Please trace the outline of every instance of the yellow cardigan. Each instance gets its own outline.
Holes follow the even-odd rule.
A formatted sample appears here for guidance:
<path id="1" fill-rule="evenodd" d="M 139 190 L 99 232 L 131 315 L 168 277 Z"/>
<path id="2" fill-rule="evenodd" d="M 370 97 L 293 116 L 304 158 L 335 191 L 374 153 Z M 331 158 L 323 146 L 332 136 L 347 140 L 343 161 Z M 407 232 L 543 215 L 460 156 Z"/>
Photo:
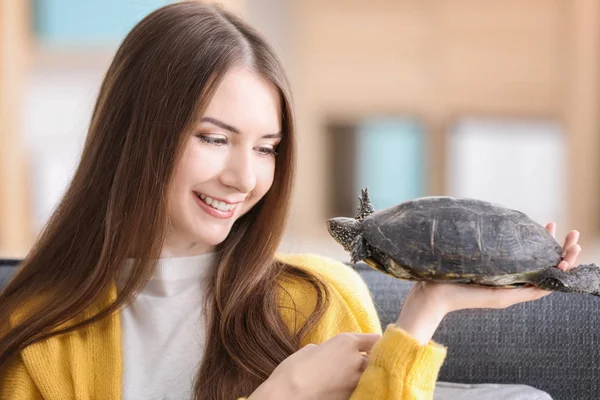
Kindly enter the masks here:
<path id="1" fill-rule="evenodd" d="M 0 377 L 0 400 L 32 400 L 36 399 L 59 400 L 67 399 L 88 400 L 116 400 L 121 398 L 121 336 L 119 315 L 115 315 L 83 329 L 39 342 L 29 346 L 5 369 Z M 352 396 L 351 400 L 374 399 L 432 399 L 438 372 L 446 356 L 446 348 L 433 342 L 421 347 L 414 338 L 390 324 L 372 350 L 369 364 Z M 330 307 L 315 329 L 307 336 L 303 344 L 323 342 L 341 332 L 381 333 L 380 323 L 368 288 L 358 273 L 342 263 L 323 257 L 312 255 L 277 255 L 280 260 L 316 273 L 329 285 L 331 296 Z M 299 313 L 292 312 L 292 299 L 286 295 L 280 295 L 282 315 L 291 330 L 303 323 L 301 315 L 308 315 L 315 304 L 314 292 L 305 283 L 290 283 L 282 283 L 295 303 Z M 107 299 L 100 302 L 88 312 L 92 314 L 116 297 L 116 287 L 112 287 Z"/>

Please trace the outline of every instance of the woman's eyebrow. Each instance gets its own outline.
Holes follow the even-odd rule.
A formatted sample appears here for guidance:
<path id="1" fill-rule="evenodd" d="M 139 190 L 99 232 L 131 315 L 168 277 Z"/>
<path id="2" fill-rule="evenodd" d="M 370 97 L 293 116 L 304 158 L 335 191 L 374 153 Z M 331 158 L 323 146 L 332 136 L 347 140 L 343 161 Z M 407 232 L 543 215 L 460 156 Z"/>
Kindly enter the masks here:
<path id="1" fill-rule="evenodd" d="M 240 130 L 231 125 L 230 125 L 215 118 L 209 117 L 203 117 L 200 122 L 207 122 L 233 133 L 240 134 Z"/>
<path id="2" fill-rule="evenodd" d="M 199 122 L 206 122 L 212 124 L 230 132 L 237 134 L 240 134 L 241 132 L 239 129 L 231 125 L 212 117 L 203 117 Z M 281 138 L 282 136 L 281 131 L 276 133 L 263 135 L 262 138 Z"/>

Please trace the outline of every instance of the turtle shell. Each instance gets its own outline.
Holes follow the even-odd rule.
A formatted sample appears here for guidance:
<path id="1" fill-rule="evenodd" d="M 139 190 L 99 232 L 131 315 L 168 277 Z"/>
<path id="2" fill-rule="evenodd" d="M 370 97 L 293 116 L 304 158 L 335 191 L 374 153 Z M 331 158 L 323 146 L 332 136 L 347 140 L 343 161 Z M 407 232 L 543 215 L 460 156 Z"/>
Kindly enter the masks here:
<path id="1" fill-rule="evenodd" d="M 361 230 L 366 243 L 416 276 L 441 278 L 479 275 L 490 276 L 529 272 L 557 265 L 562 258 L 562 248 L 545 228 L 532 220 L 524 213 L 481 200 L 443 196 L 414 199 L 374 213 L 364 219 Z"/>

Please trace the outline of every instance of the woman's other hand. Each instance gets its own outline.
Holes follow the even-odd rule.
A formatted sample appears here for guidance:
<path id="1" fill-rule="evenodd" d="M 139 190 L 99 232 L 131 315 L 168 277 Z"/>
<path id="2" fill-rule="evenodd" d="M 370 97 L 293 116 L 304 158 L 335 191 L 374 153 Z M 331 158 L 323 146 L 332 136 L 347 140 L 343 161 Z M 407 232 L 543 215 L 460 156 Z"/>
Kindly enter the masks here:
<path id="1" fill-rule="evenodd" d="M 355 389 L 361 375 L 368 363 L 368 354 L 375 343 L 382 337 L 378 334 L 341 333 L 319 345 L 309 344 L 290 356 L 277 367 L 268 379 L 250 396 L 249 400 L 281 399 L 300 400 L 316 399 L 347 400 Z"/>

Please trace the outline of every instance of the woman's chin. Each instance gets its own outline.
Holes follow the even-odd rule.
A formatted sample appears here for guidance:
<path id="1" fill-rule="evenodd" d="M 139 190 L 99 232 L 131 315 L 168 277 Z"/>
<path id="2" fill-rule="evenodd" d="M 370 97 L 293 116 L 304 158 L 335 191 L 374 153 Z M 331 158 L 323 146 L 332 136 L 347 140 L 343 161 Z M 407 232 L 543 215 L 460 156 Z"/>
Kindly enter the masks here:
<path id="1" fill-rule="evenodd" d="M 229 230 L 217 232 L 213 231 L 208 234 L 205 232 L 195 235 L 195 242 L 201 245 L 208 247 L 215 247 L 219 245 L 225 241 L 230 232 L 230 228 Z"/>

